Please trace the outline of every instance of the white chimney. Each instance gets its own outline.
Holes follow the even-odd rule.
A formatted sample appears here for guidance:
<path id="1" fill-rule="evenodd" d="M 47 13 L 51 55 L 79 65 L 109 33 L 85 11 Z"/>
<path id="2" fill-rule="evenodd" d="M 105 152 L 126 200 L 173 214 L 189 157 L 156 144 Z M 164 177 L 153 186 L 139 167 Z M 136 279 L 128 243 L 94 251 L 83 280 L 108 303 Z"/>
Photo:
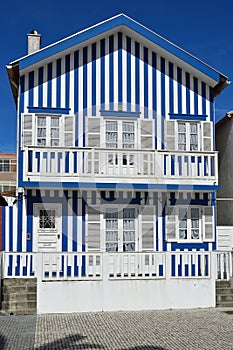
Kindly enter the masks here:
<path id="1" fill-rule="evenodd" d="M 41 42 L 41 35 L 35 30 L 34 30 L 29 34 L 27 34 L 28 42 L 28 54 L 30 54 L 39 50 L 40 50 Z"/>

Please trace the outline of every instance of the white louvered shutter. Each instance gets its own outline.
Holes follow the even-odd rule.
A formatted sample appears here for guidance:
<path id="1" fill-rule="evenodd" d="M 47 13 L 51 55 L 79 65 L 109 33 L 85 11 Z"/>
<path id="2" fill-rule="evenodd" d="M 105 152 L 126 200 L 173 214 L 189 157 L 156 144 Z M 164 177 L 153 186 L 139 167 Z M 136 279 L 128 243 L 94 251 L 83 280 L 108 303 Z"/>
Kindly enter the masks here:
<path id="1" fill-rule="evenodd" d="M 29 146 L 33 145 L 33 115 L 31 114 L 23 114 L 22 119 L 22 146 Z"/>
<path id="2" fill-rule="evenodd" d="M 92 207 L 94 206 L 88 206 L 87 209 L 87 244 L 88 250 L 95 250 L 99 251 L 100 249 L 100 222 L 100 207 L 98 206 Z"/>
<path id="3" fill-rule="evenodd" d="M 66 147 L 70 147 L 74 146 L 74 117 L 72 116 L 64 116 L 64 146 Z"/>
<path id="4" fill-rule="evenodd" d="M 86 129 L 87 135 L 87 146 L 93 148 L 99 147 L 101 146 L 100 143 L 101 143 L 100 138 L 100 118 L 96 117 L 88 117 L 87 120 L 87 131 Z"/>
<path id="5" fill-rule="evenodd" d="M 212 126 L 213 128 L 212 122 L 203 122 L 202 127 L 202 135 L 203 145 L 202 150 L 208 152 L 212 151 Z"/>
<path id="6" fill-rule="evenodd" d="M 166 237 L 167 241 L 176 241 L 177 220 L 177 207 L 173 206 L 170 206 L 166 207 Z"/>
<path id="7" fill-rule="evenodd" d="M 166 150 L 174 151 L 176 147 L 175 144 L 175 121 L 171 120 L 167 120 L 165 124 L 166 125 L 165 134 L 166 132 L 165 139 L 165 146 Z"/>
<path id="8" fill-rule="evenodd" d="M 215 237 L 214 226 L 214 209 L 211 205 L 210 207 L 203 207 L 203 240 L 206 241 L 214 241 Z"/>
<path id="9" fill-rule="evenodd" d="M 142 237 L 141 236 L 142 246 L 142 250 L 154 250 L 154 246 L 155 228 L 155 207 L 153 206 L 145 206 L 142 211 L 141 214 L 141 231 L 140 233 Z"/>
<path id="10" fill-rule="evenodd" d="M 153 149 L 153 130 L 154 120 L 144 119 L 142 119 L 141 122 L 141 149 Z"/>

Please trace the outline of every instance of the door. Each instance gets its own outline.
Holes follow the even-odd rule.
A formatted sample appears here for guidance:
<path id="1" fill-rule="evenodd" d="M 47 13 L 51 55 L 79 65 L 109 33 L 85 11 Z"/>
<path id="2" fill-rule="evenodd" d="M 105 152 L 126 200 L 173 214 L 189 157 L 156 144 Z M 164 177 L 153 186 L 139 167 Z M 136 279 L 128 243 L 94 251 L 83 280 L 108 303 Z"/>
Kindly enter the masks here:
<path id="1" fill-rule="evenodd" d="M 34 251 L 39 252 L 61 252 L 61 243 L 62 229 L 61 220 L 62 222 L 61 215 L 61 205 L 59 204 L 46 203 L 42 204 L 34 204 L 33 211 L 34 214 L 33 219 L 33 226 L 35 235 L 34 246 Z"/>

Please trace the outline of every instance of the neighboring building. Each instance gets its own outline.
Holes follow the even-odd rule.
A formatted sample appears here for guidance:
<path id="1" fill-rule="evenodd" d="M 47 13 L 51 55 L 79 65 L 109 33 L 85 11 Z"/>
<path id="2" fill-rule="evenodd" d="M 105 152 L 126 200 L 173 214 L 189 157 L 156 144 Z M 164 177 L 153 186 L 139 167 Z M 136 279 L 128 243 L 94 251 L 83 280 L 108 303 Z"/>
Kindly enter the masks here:
<path id="1" fill-rule="evenodd" d="M 18 205 L 4 210 L 5 217 L 14 221 L 15 225 L 3 225 L 5 278 L 37 278 L 37 312 L 64 312 L 96 310 L 205 307 L 215 305 L 215 264 L 213 258 L 216 247 L 215 216 L 215 201 L 218 184 L 217 153 L 214 149 L 214 98 L 229 84 L 225 76 L 188 53 L 125 15 L 119 15 L 39 50 L 40 36 L 36 31 L 29 35 L 29 54 L 11 63 L 7 68 L 13 94 L 18 107 Z M 31 47 L 37 47 L 38 51 L 31 53 Z"/>
<path id="2" fill-rule="evenodd" d="M 0 195 L 2 195 L 15 194 L 16 190 L 16 154 L 0 153 Z"/>
<path id="3" fill-rule="evenodd" d="M 220 190 L 217 193 L 217 215 L 218 237 L 218 249 L 233 250 L 233 181 L 232 183 L 233 175 L 233 157 L 232 153 L 233 145 L 233 111 L 230 111 L 220 120 L 216 124 L 216 150 L 219 151 L 218 161 Z"/>

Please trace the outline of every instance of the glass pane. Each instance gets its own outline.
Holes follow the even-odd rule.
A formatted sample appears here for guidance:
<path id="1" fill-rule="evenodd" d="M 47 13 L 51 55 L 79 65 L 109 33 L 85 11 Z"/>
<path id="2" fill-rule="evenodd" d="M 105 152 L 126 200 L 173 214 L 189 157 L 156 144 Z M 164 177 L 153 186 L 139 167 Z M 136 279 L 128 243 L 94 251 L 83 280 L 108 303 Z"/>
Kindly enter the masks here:
<path id="1" fill-rule="evenodd" d="M 40 210 L 39 224 L 39 228 L 46 229 L 55 229 L 55 210 L 47 210 L 41 209 L 43 210 Z"/>
<path id="2" fill-rule="evenodd" d="M 51 138 L 59 138 L 59 128 L 51 128 L 51 130 L 50 134 Z"/>
<path id="3" fill-rule="evenodd" d="M 178 132 L 181 133 L 179 132 L 183 133 L 186 133 L 186 124 L 184 123 L 178 123 Z"/>
<path id="4" fill-rule="evenodd" d="M 192 124 L 191 122 L 190 127 L 190 133 L 192 133 L 197 134 L 198 132 L 198 128 L 197 124 Z"/>
<path id="5" fill-rule="evenodd" d="M 51 127 L 58 127 L 59 125 L 59 117 L 51 117 Z"/>
<path id="6" fill-rule="evenodd" d="M 179 239 L 187 239 L 187 230 L 181 229 L 179 231 Z"/>
<path id="7" fill-rule="evenodd" d="M 117 133 L 118 129 L 118 126 L 117 121 L 106 121 L 106 131 L 116 131 Z"/>
<path id="8" fill-rule="evenodd" d="M 37 136 L 40 137 L 46 137 L 46 128 L 38 128 L 37 131 Z"/>
<path id="9" fill-rule="evenodd" d="M 38 117 L 38 126 L 43 127 L 41 126 L 46 126 L 46 117 Z"/>
<path id="10" fill-rule="evenodd" d="M 199 229 L 194 230 L 193 228 L 191 231 L 191 238 L 194 239 L 199 239 Z"/>

